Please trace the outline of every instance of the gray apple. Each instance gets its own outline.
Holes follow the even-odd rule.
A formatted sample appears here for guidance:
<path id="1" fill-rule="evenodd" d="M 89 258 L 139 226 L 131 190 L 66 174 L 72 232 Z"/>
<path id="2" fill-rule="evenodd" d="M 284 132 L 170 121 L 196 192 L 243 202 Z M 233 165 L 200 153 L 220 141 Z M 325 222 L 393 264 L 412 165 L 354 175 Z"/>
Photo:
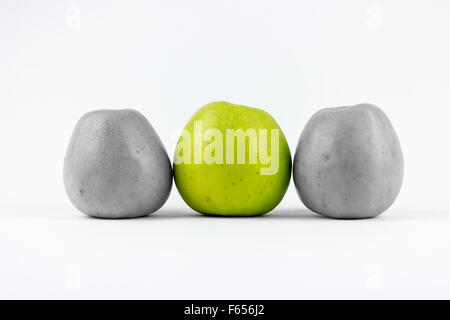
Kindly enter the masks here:
<path id="1" fill-rule="evenodd" d="M 376 216 L 382 213 L 394 202 L 401 188 L 404 168 L 403 157 L 399 141 L 390 121 L 381 109 L 373 105 L 367 104 L 361 104 L 354 106 L 322 109 L 312 116 L 303 131 L 299 140 L 294 159 L 293 170 L 294 182 L 300 197 L 305 206 L 317 213 L 332 218 L 367 218 Z"/>
<path id="2" fill-rule="evenodd" d="M 64 163 L 64 183 L 67 194 L 74 205 L 82 212 L 90 216 L 104 218 L 132 218 L 147 215 L 159 209 L 166 201 L 170 193 L 172 182 L 172 169 L 169 158 L 161 141 L 154 129 L 145 117 L 135 110 L 97 110 L 86 114 L 80 119 L 74 130 L 66 155 Z"/>

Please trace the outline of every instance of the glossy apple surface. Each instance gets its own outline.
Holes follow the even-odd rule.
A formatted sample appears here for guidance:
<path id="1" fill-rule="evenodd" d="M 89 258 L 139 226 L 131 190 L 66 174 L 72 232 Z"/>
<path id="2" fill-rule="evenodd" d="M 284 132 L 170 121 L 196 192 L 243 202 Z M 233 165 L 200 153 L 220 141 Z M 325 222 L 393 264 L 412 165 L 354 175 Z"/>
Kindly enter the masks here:
<path id="1" fill-rule="evenodd" d="M 185 163 L 177 164 L 176 157 L 180 150 L 175 151 L 174 170 L 174 179 L 179 192 L 186 203 L 197 212 L 213 215 L 236 216 L 251 216 L 264 214 L 276 207 L 283 197 L 289 184 L 291 172 L 291 157 L 289 148 L 285 138 L 279 126 L 272 116 L 260 109 L 220 101 L 206 105 L 197 111 L 187 124 L 184 130 L 191 133 L 192 138 L 190 143 L 192 151 L 190 164 Z M 245 148 L 246 155 L 244 164 L 237 164 L 237 143 L 233 146 L 236 163 L 231 164 L 226 161 L 226 140 L 222 146 L 222 152 L 215 151 L 215 156 L 222 154 L 223 163 L 195 163 L 194 152 L 200 148 L 194 145 L 194 135 L 195 123 L 201 122 L 203 132 L 213 129 L 221 132 L 225 140 L 227 129 L 246 131 L 253 128 L 257 133 L 261 129 L 267 129 L 267 144 L 258 145 L 257 163 L 251 163 L 249 158 L 250 140 L 246 140 Z M 273 150 L 273 157 L 270 164 L 261 163 L 261 152 L 270 154 Z M 279 132 L 276 142 L 277 148 L 272 150 L 273 145 L 271 132 Z M 207 145 L 213 140 L 205 139 L 200 151 L 206 152 Z M 186 137 L 181 136 L 179 142 L 179 146 Z M 278 161 L 278 165 L 274 165 L 275 161 Z M 183 150 L 183 155 L 187 152 Z"/>

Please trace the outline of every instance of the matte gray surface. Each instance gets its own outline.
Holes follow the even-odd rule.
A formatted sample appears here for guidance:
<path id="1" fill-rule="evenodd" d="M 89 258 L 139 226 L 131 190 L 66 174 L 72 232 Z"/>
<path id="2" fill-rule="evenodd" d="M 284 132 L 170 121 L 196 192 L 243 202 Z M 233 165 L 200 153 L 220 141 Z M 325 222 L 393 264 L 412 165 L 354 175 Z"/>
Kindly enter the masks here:
<path id="1" fill-rule="evenodd" d="M 166 201 L 170 193 L 172 182 L 172 170 L 169 158 L 156 132 L 144 116 L 135 110 L 98 110 L 86 114 L 79 121 L 74 130 L 64 163 L 64 182 L 66 191 L 73 204 L 82 212 L 90 216 L 105 218 L 131 218 L 147 215 L 159 209 Z"/>
<path id="2" fill-rule="evenodd" d="M 396 134 L 389 120 L 382 110 L 371 104 L 361 104 L 354 106 L 323 109 L 313 115 L 302 132 L 295 154 L 293 168 L 293 179 L 299 195 L 306 207 L 319 214 L 334 218 L 365 218 L 377 216 L 383 212 L 393 203 L 399 192 L 403 178 L 403 158 L 401 148 Z"/>

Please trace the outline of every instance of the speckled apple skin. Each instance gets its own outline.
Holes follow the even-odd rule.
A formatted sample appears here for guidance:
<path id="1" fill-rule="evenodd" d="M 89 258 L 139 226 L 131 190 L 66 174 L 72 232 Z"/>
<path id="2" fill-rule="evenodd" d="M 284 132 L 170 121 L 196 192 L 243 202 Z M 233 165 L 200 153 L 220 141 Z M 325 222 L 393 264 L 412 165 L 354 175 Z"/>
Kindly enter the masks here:
<path id="1" fill-rule="evenodd" d="M 390 121 L 381 109 L 373 105 L 367 104 L 360 104 L 355 106 L 323 109 L 313 115 L 302 132 L 294 157 L 293 170 L 294 182 L 300 197 L 305 206 L 317 213 L 328 217 L 346 219 L 375 217 L 389 208 L 396 198 L 402 185 L 404 166 L 402 152 L 398 138 Z"/>
<path id="2" fill-rule="evenodd" d="M 290 151 L 285 138 L 279 126 L 273 117 L 263 110 L 230 103 L 222 101 L 218 101 L 205 105 L 197 111 L 187 124 L 185 128 L 193 133 L 194 121 L 203 120 L 203 130 L 215 127 L 224 133 L 226 129 L 241 129 L 246 130 L 251 128 L 258 129 L 280 129 L 279 142 L 279 172 L 274 175 L 261 175 L 260 170 L 263 165 L 259 164 L 174 164 L 174 180 L 180 194 L 186 203 L 194 210 L 203 214 L 223 216 L 256 216 L 265 214 L 275 208 L 284 197 L 290 181 L 292 164 Z"/>
<path id="3" fill-rule="evenodd" d="M 79 121 L 74 130 L 66 155 L 64 163 L 64 183 L 66 191 L 70 199 L 77 209 L 89 216 L 103 218 L 133 218 L 147 215 L 159 209 L 166 201 L 170 193 L 172 182 L 172 171 L 170 161 L 161 141 L 152 126 L 144 116 L 135 110 L 99 110 L 85 114 Z"/>

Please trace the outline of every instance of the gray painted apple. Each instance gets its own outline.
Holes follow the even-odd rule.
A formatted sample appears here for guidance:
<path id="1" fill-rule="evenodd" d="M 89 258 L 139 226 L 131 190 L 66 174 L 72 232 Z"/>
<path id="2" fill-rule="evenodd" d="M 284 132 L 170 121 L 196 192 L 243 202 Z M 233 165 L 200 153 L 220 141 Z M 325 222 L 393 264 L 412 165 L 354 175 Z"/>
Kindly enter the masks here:
<path id="1" fill-rule="evenodd" d="M 159 209 L 165 202 L 169 196 L 172 184 L 172 170 L 169 158 L 161 141 L 154 129 L 145 117 L 135 110 L 97 110 L 86 114 L 80 119 L 74 130 L 66 155 L 64 163 L 64 183 L 67 194 L 74 205 L 82 212 L 90 216 L 104 218 L 132 218 L 147 215 Z"/>
<path id="2" fill-rule="evenodd" d="M 302 133 L 295 154 L 293 168 L 293 179 L 299 195 L 306 207 L 319 214 L 334 218 L 367 218 L 377 216 L 386 210 L 394 202 L 401 188 L 404 168 L 403 157 L 399 141 L 391 123 L 383 111 L 374 105 L 366 104 L 360 104 L 355 106 L 322 109 L 312 116 Z"/>

